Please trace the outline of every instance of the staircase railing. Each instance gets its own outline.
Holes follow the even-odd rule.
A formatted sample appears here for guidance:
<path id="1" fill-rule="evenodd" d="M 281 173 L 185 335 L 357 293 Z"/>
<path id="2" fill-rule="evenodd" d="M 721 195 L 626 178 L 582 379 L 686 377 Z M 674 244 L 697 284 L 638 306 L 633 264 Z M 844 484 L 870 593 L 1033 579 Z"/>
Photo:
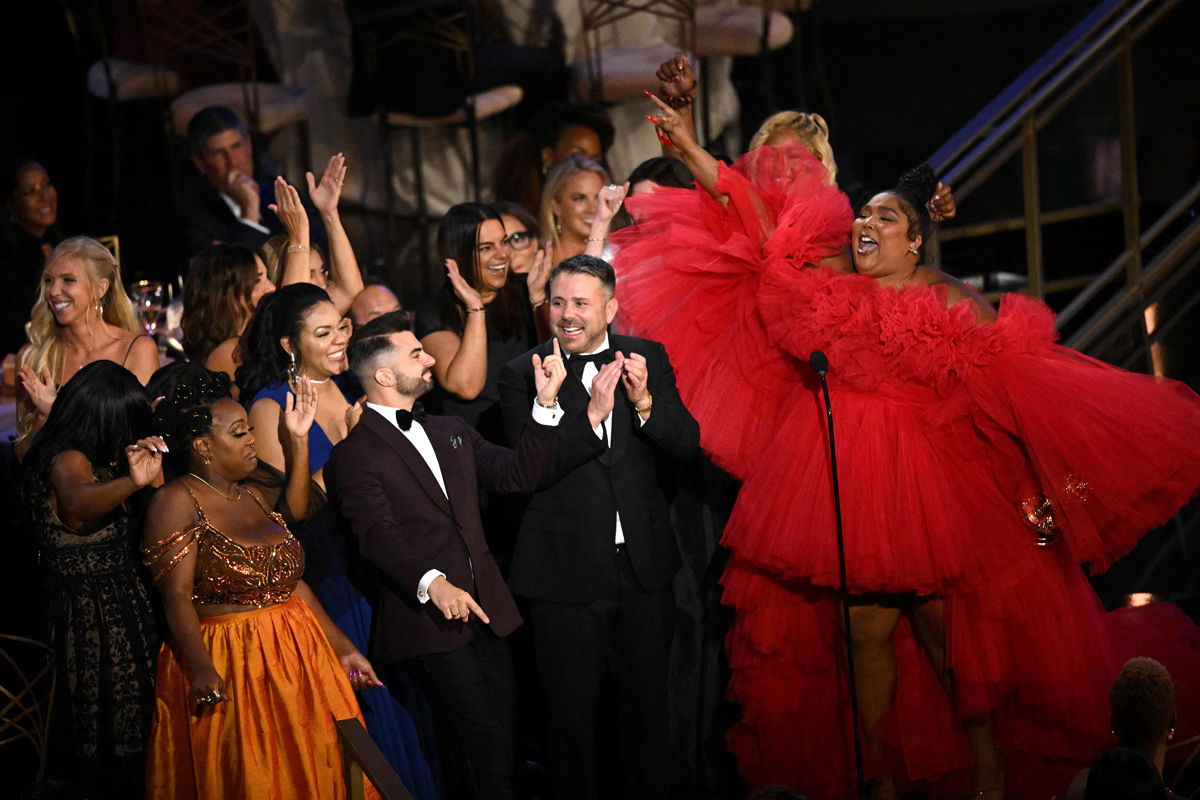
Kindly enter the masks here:
<path id="1" fill-rule="evenodd" d="M 1197 265 L 1200 242 L 1200 222 L 1186 217 L 1200 196 L 1200 183 L 1143 231 L 1138 181 L 1132 46 L 1178 4 L 1178 0 L 1104 0 L 932 155 L 928 161 L 945 182 L 953 186 L 960 205 L 1015 156 L 1020 154 L 1023 215 L 948 228 L 942 232 L 942 243 L 1023 229 L 1026 261 L 1025 286 L 1020 290 L 1042 299 L 1051 293 L 1078 292 L 1062 311 L 1057 322 L 1071 347 L 1098 352 L 1116 335 L 1124 335 L 1134 326 L 1136 343 L 1126 363 L 1153 370 L 1152 346 L 1177 320 L 1158 320 L 1152 331 L 1146 324 L 1146 308 Z M 1039 134 L 1073 100 L 1111 67 L 1115 66 L 1119 137 L 1121 193 L 1119 202 L 1100 202 L 1052 210 L 1043 209 L 1039 170 Z M 1043 240 L 1043 227 L 1119 213 L 1122 219 L 1123 249 L 1104 271 L 1092 275 L 1047 279 Z"/>

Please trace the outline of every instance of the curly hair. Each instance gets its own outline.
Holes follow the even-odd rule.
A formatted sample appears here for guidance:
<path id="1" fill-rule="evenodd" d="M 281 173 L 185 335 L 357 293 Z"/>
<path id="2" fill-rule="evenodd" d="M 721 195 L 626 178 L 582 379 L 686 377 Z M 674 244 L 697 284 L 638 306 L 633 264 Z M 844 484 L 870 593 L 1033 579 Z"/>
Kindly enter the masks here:
<path id="1" fill-rule="evenodd" d="M 184 291 L 182 321 L 184 350 L 190 360 L 202 364 L 216 347 L 226 340 L 240 336 L 253 311 L 252 296 L 258 277 L 254 250 L 238 245 L 216 244 L 205 249 L 191 259 Z"/>
<path id="2" fill-rule="evenodd" d="M 836 185 L 837 167 L 829 137 L 828 124 L 820 114 L 796 111 L 781 111 L 767 118 L 750 140 L 749 151 L 764 145 L 775 134 L 783 130 L 791 130 L 799 136 L 807 149 L 822 162 L 828 173 L 828 184 Z"/>
<path id="3" fill-rule="evenodd" d="M 244 363 L 236 369 L 236 381 L 241 402 L 248 407 L 260 390 L 271 384 L 286 380 L 291 359 L 280 343 L 283 337 L 297 342 L 305 318 L 311 309 L 322 302 L 331 303 L 329 296 L 323 289 L 309 283 L 298 283 L 279 288 L 261 299 L 241 337 L 239 345 Z"/>
<path id="4" fill-rule="evenodd" d="M 180 362 L 158 369 L 147 386 L 147 391 L 157 399 L 151 423 L 153 431 L 164 438 L 169 449 L 165 464 L 171 477 L 186 473 L 189 468 L 192 441 L 210 431 L 212 426 L 211 405 L 220 399 L 230 399 L 230 383 L 227 374 L 205 369 L 193 363 Z"/>
<path id="5" fill-rule="evenodd" d="M 1127 661 L 1110 690 L 1110 700 L 1112 729 L 1121 745 L 1143 750 L 1154 744 L 1173 727 L 1175 716 L 1175 692 L 1171 676 L 1162 664 L 1152 658 L 1138 657 Z"/>
<path id="6" fill-rule="evenodd" d="M 909 223 L 907 233 L 909 239 L 913 241 L 918 234 L 922 237 L 922 242 L 918 249 L 918 263 L 925 263 L 925 245 L 930 241 L 933 225 L 925 204 L 933 195 L 937 186 L 936 174 L 929 165 L 923 163 L 903 173 L 893 188 L 887 191 L 898 198 Z"/>
<path id="7" fill-rule="evenodd" d="M 132 333 L 141 333 L 142 329 L 137 321 L 131 301 L 126 294 L 119 266 L 111 252 L 96 240 L 81 236 L 67 239 L 54 248 L 47 259 L 45 270 L 65 258 L 73 258 L 88 268 L 81 270 L 81 275 L 95 303 L 95 315 L 90 308 L 86 320 L 90 329 L 94 317 L 99 324 L 107 323 Z M 57 323 L 45 294 L 44 283 L 30 314 L 30 321 L 26 327 L 29 345 L 22 358 L 22 363 L 29 366 L 37 375 L 46 370 L 55 380 L 60 375 L 66 346 L 62 327 Z M 19 420 L 17 442 L 22 441 L 33 432 L 34 416 L 26 414 Z M 107 288 L 101 293 L 100 284 L 107 280 Z"/>

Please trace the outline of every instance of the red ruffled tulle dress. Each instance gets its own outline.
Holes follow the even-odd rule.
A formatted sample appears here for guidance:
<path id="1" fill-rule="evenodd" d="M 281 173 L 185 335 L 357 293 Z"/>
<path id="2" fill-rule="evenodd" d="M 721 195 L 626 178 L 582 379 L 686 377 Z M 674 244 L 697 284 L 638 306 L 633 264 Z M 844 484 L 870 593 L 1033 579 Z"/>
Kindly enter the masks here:
<path id="1" fill-rule="evenodd" d="M 1022 296 L 1005 297 L 995 323 L 979 325 L 972 302 L 946 307 L 945 286 L 880 287 L 870 278 L 817 266 L 847 243 L 852 215 L 844 194 L 826 184 L 825 168 L 802 147 L 759 148 L 720 172 L 717 189 L 731 198 L 725 207 L 702 191 L 664 189 L 628 202 L 639 224 L 618 233 L 616 264 L 623 325 L 668 347 L 683 399 L 701 424 L 701 441 L 714 461 L 744 482 L 722 542 L 732 553 L 722 580 L 725 601 L 737 612 L 726 642 L 732 677 L 727 692 L 743 709 L 728 741 L 750 786 L 784 785 L 821 799 L 854 793 L 853 744 L 838 600 L 839 574 L 824 406 L 807 357 L 818 348 L 829 356 L 849 587 L 853 594 L 935 596 L 945 600 L 946 667 L 954 682 L 950 697 L 906 620 L 895 635 L 898 684 L 892 709 L 871 734 L 884 743 L 869 760 L 867 772 L 961 791 L 972 760 L 959 720 L 990 713 L 1007 764 L 1009 797 L 1051 797 L 1109 741 L 1108 688 L 1124 660 L 1137 654 L 1158 657 L 1175 676 L 1180 709 L 1200 707 L 1191 679 L 1200 669 L 1200 634 L 1180 611 L 1165 604 L 1104 614 L 1079 564 L 1101 569 L 1129 550 L 1144 532 L 1167 521 L 1200 487 L 1200 399 L 1182 384 L 1129 373 L 1058 346 L 1050 309 Z M 1039 549 L 1019 502 L 1039 492 L 1052 500 L 1062 540 Z M 1181 712 L 1179 728 L 1195 728 Z"/>

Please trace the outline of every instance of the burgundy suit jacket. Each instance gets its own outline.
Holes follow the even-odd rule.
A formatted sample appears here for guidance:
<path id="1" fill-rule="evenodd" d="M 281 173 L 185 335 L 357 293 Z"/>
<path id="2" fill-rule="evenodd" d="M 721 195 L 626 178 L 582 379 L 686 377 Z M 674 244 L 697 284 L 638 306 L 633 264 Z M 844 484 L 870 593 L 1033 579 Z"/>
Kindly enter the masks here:
<path id="1" fill-rule="evenodd" d="M 522 620 L 485 539 L 478 502 L 479 486 L 498 492 L 528 492 L 538 485 L 555 428 L 531 423 L 513 451 L 487 442 L 460 417 L 430 416 L 423 423 L 437 457 L 449 498 L 443 493 L 428 465 L 408 439 L 376 411 L 368 407 L 350 434 L 334 448 L 325 469 L 325 482 L 363 557 L 380 576 L 372 654 L 384 663 L 457 649 L 469 643 L 470 633 L 463 621 L 446 619 L 431 601 L 423 604 L 416 599 L 419 580 L 432 568 L 444 572 L 451 583 L 470 592 L 490 618 L 492 631 L 503 638 L 520 625 Z"/>

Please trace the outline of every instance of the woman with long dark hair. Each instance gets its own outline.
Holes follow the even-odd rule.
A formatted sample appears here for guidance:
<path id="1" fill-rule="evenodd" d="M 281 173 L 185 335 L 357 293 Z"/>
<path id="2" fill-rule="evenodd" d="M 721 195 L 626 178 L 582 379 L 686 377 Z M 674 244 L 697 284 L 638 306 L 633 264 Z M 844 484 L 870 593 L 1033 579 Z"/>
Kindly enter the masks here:
<path id="1" fill-rule="evenodd" d="M 349 326 L 322 289 L 306 282 L 283 287 L 264 297 L 247 326 L 241 345 L 244 361 L 237 371 L 240 395 L 257 434 L 258 458 L 267 465 L 290 476 L 300 467 L 293 462 L 293 451 L 279 437 L 289 395 L 301 380 L 314 385 L 319 400 L 314 421 L 308 433 L 304 469 L 313 477 L 307 517 L 295 527 L 295 534 L 303 544 L 307 559 L 306 580 L 334 621 L 356 647 L 365 652 L 369 647 L 372 619 L 368 588 L 355 568 L 324 494 L 323 469 L 335 444 L 343 439 L 361 415 L 360 389 L 346 369 L 345 348 L 349 338 Z M 360 699 L 369 732 L 414 794 L 423 799 L 435 795 L 428 766 L 421 754 L 417 734 L 411 718 L 386 689 L 365 687 Z"/>
<path id="2" fill-rule="evenodd" d="M 253 250 L 239 245 L 217 244 L 205 249 L 191 259 L 184 289 L 182 323 L 184 348 L 189 360 L 229 375 L 231 380 L 240 361 L 238 341 L 260 299 L 276 289 L 267 274 L 266 264 Z"/>
<path id="3" fill-rule="evenodd" d="M 497 380 L 502 366 L 534 345 L 536 337 L 530 303 L 520 286 L 509 282 L 510 247 L 502 217 L 492 207 L 478 203 L 462 203 L 451 208 L 444 217 L 437 234 L 438 254 L 448 273 L 442 290 L 425 301 L 417 316 L 417 334 L 426 350 L 438 361 L 434 368 L 438 388 L 430 396 L 426 405 L 464 418 L 491 440 L 503 442 L 503 427 L 499 417 Z M 546 255 L 541 254 L 530 273 L 540 274 Z"/>
<path id="4" fill-rule="evenodd" d="M 85 365 L 62 387 L 47 419 L 33 441 L 25 461 L 24 502 L 32 515 L 42 575 L 42 612 L 47 638 L 57 655 L 60 690 L 51 756 L 54 772 L 87 787 L 98 798 L 140 797 L 144 767 L 144 751 L 153 703 L 153 659 L 160 640 L 136 551 L 143 489 L 161 480 L 163 441 L 150 435 L 150 407 L 142 386 L 130 371 L 107 359 Z"/>

